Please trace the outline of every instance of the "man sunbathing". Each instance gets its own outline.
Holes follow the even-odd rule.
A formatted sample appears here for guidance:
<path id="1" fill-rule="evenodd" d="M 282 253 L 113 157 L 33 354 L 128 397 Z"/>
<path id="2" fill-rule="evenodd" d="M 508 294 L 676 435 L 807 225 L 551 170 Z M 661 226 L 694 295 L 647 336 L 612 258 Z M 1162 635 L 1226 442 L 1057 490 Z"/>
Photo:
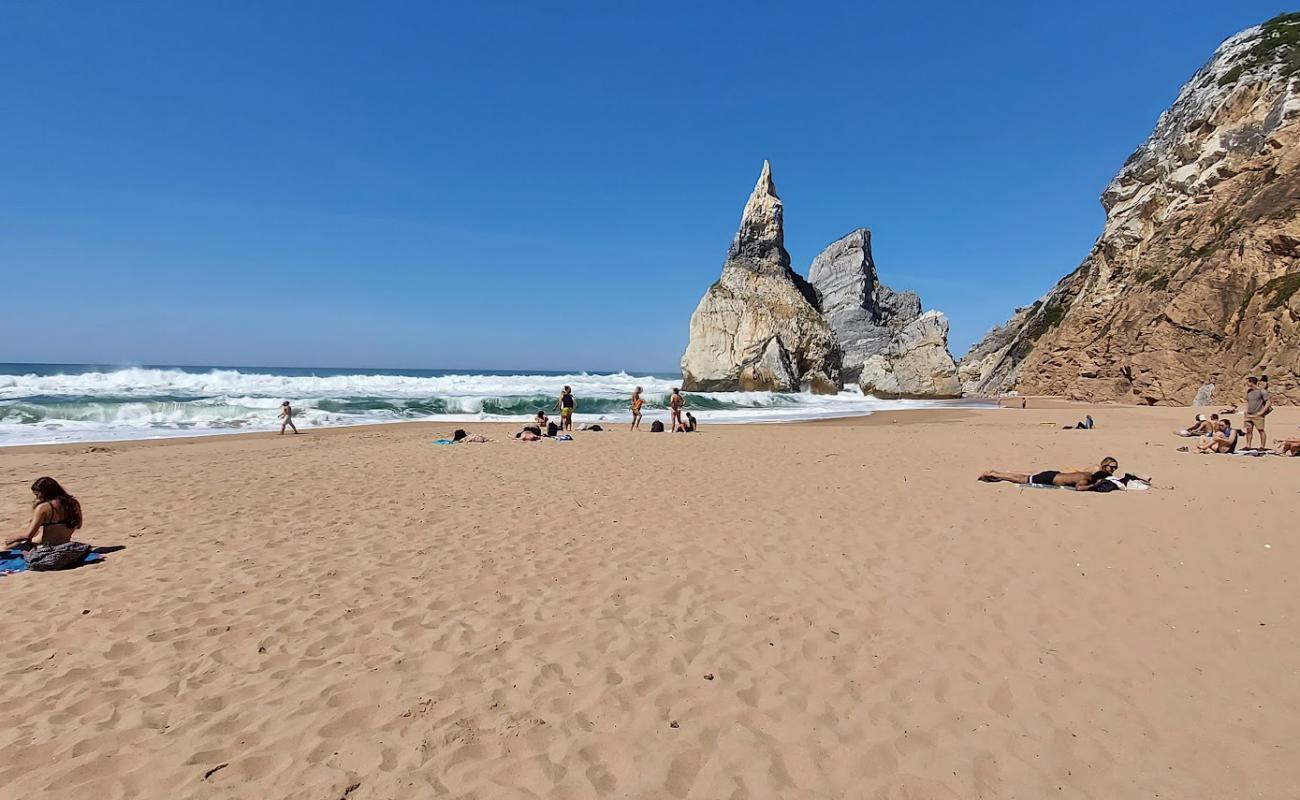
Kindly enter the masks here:
<path id="1" fill-rule="evenodd" d="M 1035 473 L 1012 473 L 989 470 L 980 475 L 978 479 L 985 482 L 997 482 L 1004 481 L 1024 485 L 1028 484 L 1046 486 L 1072 487 L 1080 491 L 1091 491 L 1097 485 L 1114 475 L 1118 468 L 1118 461 L 1110 456 L 1101 460 L 1098 471 L 1068 471 L 1046 470 Z"/>

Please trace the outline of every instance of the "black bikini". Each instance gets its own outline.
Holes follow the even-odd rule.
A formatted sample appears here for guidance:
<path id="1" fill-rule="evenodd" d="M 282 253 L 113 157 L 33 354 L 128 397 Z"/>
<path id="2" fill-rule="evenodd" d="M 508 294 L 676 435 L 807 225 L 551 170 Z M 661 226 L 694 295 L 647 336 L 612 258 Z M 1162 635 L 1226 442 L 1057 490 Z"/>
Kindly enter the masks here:
<path id="1" fill-rule="evenodd" d="M 51 526 L 60 525 L 67 526 L 68 522 L 66 512 L 63 520 L 57 521 L 47 521 L 40 524 L 41 529 Z M 57 510 L 52 502 L 50 503 L 52 512 Z"/>

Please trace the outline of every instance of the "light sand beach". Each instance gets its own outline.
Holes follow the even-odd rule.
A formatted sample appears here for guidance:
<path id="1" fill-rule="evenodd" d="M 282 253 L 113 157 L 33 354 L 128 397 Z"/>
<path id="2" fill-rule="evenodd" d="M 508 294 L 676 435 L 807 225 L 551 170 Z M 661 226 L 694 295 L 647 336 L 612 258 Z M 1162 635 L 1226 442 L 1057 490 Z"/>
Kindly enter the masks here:
<path id="1" fill-rule="evenodd" d="M 316 432 L 0 450 L 0 526 L 11 536 L 27 521 L 32 479 L 52 474 L 81 499 L 88 523 L 78 539 L 125 549 L 75 571 L 1 577 L 0 799 L 228 798 L 317 800 L 403 798 L 1292 798 L 1300 796 L 1300 545 L 1296 537 L 1300 459 L 1205 456 L 1176 452 L 1190 409 L 1062 406 L 1037 408 L 1027 410 L 913 411 L 810 424 L 709 427 L 695 435 L 576 431 L 573 443 L 506 441 L 512 426 L 392 425 Z M 1173 490 L 1098 495 L 977 483 L 983 469 L 1030 470 L 1092 465 L 1105 455 Z M 488 445 L 433 446 L 454 426 L 495 437 Z M 1269 418 L 1271 436 L 1299 432 L 1300 409 L 1282 408 Z M 1060 430 L 1089 412 L 1098 429 Z"/>

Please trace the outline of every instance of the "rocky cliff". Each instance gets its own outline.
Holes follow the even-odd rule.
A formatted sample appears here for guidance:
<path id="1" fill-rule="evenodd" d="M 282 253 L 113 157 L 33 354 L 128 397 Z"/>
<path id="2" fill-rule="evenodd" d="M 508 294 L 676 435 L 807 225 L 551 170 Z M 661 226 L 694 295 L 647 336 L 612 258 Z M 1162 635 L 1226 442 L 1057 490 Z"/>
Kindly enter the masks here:
<path id="1" fill-rule="evenodd" d="M 745 207 L 738 230 L 731 245 L 719 280 L 709 288 L 691 317 L 689 343 L 681 362 L 684 389 L 691 391 L 720 391 L 745 390 L 798 391 L 805 387 L 817 393 L 834 393 L 842 389 L 841 354 L 834 332 L 818 311 L 814 289 L 791 269 L 789 256 L 784 247 L 783 209 L 771 176 L 770 164 L 765 162 L 757 183 Z"/>
<path id="2" fill-rule="evenodd" d="M 1103 232 L 1083 263 L 1045 295 L 976 345 L 960 363 L 966 392 L 992 394 L 1013 390 L 1087 399 L 1189 404 L 1204 383 L 1237 389 L 1246 374 L 1269 373 L 1275 400 L 1300 401 L 1297 359 L 1300 355 L 1300 83 L 1300 14 L 1286 14 L 1227 39 L 1183 88 L 1145 143 L 1131 156 L 1100 198 L 1107 215 Z"/>
<path id="3" fill-rule="evenodd" d="M 864 392 L 879 397 L 952 397 L 960 394 L 956 368 L 947 346 L 948 321 L 938 311 L 922 315 L 920 298 L 913 292 L 896 292 L 879 281 L 871 250 L 871 231 L 859 228 L 831 244 L 813 260 L 808 277 L 816 292 L 822 313 L 837 335 L 843 357 L 844 380 L 858 383 Z"/>

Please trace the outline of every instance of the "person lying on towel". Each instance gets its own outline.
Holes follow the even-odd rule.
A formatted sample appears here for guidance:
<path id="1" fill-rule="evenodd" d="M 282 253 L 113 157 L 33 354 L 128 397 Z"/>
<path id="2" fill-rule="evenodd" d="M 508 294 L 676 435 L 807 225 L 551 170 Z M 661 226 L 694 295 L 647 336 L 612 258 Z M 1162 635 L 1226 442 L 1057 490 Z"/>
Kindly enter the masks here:
<path id="1" fill-rule="evenodd" d="M 1105 457 L 1101 462 L 1097 471 L 1070 471 L 1046 470 L 1034 473 L 1014 473 L 989 470 L 980 475 L 978 479 L 985 482 L 1006 482 L 1045 486 L 1070 487 L 1080 491 L 1091 491 L 1114 475 L 1118 468 L 1118 461 L 1112 457 Z"/>

